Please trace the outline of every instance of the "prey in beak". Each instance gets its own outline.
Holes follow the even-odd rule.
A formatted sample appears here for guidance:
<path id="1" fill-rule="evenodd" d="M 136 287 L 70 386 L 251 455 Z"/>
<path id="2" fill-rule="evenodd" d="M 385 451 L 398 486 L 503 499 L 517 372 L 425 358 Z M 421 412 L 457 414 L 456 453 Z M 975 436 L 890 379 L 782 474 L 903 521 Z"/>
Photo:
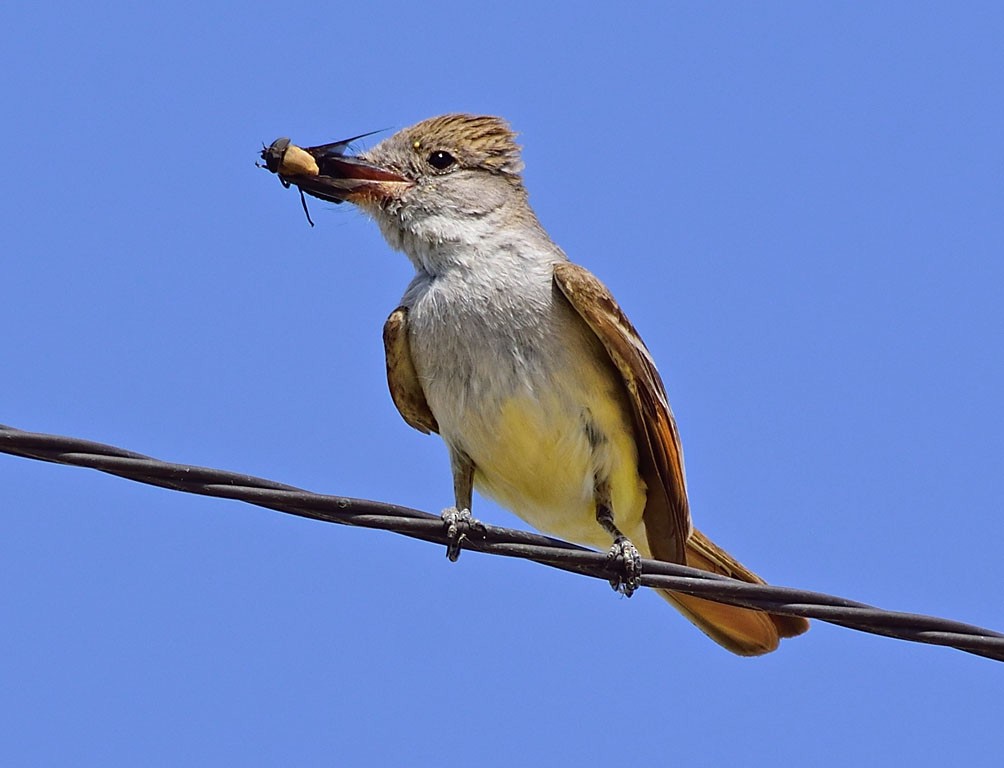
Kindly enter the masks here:
<path id="1" fill-rule="evenodd" d="M 366 199 L 379 201 L 392 198 L 414 183 L 401 175 L 344 153 L 351 143 L 372 134 L 367 133 L 346 140 L 310 147 L 302 148 L 293 144 L 289 138 L 279 138 L 260 152 L 261 163 L 255 164 L 276 174 L 284 187 L 296 186 L 300 192 L 302 205 L 310 226 L 314 225 L 307 209 L 304 194 L 338 204 L 344 201 L 359 202 Z"/>

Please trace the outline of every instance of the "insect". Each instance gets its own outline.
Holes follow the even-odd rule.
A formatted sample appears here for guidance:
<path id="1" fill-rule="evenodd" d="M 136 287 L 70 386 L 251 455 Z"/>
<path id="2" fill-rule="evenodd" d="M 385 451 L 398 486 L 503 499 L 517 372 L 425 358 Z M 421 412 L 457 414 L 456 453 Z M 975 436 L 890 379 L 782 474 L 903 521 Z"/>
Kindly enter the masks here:
<path id="1" fill-rule="evenodd" d="M 286 137 L 279 138 L 260 151 L 261 162 L 256 162 L 256 166 L 276 174 L 284 187 L 297 186 L 305 215 L 310 226 L 314 226 L 305 199 L 305 194 L 337 204 L 343 203 L 344 191 L 350 190 L 359 183 L 353 172 L 366 164 L 344 154 L 351 143 L 379 132 L 373 131 L 344 140 L 311 147 L 302 148 L 294 144 Z M 333 190 L 342 191 L 342 195 L 336 194 Z"/>

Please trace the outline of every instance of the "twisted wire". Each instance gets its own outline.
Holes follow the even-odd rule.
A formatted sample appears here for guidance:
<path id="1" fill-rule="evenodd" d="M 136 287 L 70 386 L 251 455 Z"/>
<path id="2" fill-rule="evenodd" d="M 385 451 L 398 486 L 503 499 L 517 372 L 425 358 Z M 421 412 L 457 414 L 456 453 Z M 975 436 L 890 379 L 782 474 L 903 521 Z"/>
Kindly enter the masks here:
<path id="1" fill-rule="evenodd" d="M 277 511 L 325 522 L 384 530 L 443 545 L 450 543 L 441 516 L 383 502 L 315 493 L 265 479 L 224 470 L 166 462 L 123 449 L 77 438 L 30 432 L 0 425 L 0 453 L 60 464 L 91 468 L 130 480 L 183 492 L 232 499 Z M 748 608 L 815 619 L 856 630 L 914 642 L 945 646 L 1004 662 L 1004 634 L 960 622 L 924 615 L 886 610 L 827 594 L 791 588 L 747 583 L 681 565 L 643 559 L 641 584 Z M 531 560 L 547 566 L 609 581 L 619 575 L 605 554 L 540 534 L 487 525 L 460 541 L 461 549 Z"/>

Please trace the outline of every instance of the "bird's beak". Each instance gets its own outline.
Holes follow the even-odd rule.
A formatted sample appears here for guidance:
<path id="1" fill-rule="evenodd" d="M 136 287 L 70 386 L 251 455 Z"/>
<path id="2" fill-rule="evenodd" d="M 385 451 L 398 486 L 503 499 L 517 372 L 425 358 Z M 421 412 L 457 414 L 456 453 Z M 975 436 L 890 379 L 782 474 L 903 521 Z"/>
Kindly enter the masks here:
<path id="1" fill-rule="evenodd" d="M 284 186 L 296 185 L 302 192 L 323 200 L 339 203 L 346 201 L 358 203 L 391 199 L 413 185 L 411 181 L 397 173 L 343 153 L 352 139 L 313 147 L 301 148 L 295 145 L 287 138 L 280 138 L 259 153 L 266 169 L 278 175 Z"/>

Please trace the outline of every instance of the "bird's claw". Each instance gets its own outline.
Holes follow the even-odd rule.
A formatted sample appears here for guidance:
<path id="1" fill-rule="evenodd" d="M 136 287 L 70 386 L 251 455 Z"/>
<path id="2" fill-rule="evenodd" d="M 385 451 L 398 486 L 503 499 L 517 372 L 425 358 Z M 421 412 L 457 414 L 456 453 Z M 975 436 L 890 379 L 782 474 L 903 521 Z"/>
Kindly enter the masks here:
<path id="1" fill-rule="evenodd" d="M 622 535 L 617 537 L 607 556 L 607 561 L 616 567 L 617 574 L 609 580 L 613 589 L 629 597 L 635 592 L 640 585 L 641 567 L 641 556 L 638 550 L 628 538 Z"/>
<path id="2" fill-rule="evenodd" d="M 455 506 L 442 511 L 441 517 L 445 526 L 448 540 L 447 547 L 447 558 L 454 563 L 459 557 L 461 549 L 461 542 L 469 537 L 472 531 L 477 531 L 483 538 L 487 532 L 485 525 L 475 518 L 468 509 L 458 510 Z"/>

